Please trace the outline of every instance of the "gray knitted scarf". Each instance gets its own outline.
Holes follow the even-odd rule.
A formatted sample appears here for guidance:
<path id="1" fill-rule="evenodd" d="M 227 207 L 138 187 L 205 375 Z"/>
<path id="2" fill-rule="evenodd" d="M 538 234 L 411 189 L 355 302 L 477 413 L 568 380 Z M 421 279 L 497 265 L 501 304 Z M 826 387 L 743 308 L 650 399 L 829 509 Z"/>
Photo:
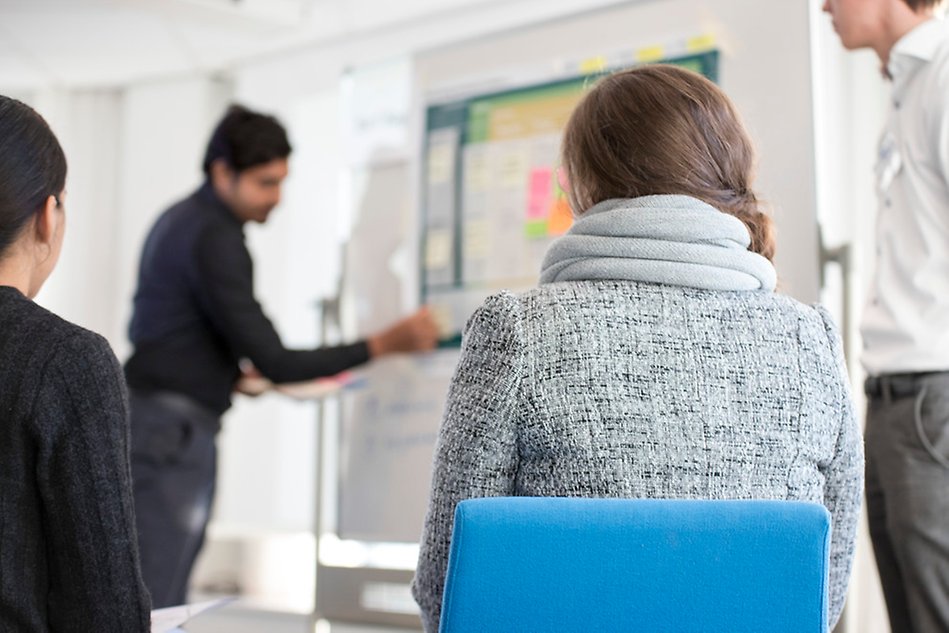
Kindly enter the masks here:
<path id="1" fill-rule="evenodd" d="M 542 267 L 540 283 L 574 280 L 627 280 L 723 291 L 756 290 L 773 291 L 776 284 L 776 270 L 766 258 L 748 250 L 751 235 L 741 221 L 695 198 L 681 195 L 653 195 L 636 198 L 605 200 L 583 213 L 564 236 L 555 241 L 547 251 Z"/>

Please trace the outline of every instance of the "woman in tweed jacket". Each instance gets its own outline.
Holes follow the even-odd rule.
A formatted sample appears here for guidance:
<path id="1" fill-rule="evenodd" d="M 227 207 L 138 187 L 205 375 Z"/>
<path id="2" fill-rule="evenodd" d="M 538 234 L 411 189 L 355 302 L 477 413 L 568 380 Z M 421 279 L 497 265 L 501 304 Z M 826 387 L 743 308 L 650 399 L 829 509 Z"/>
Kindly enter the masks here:
<path id="1" fill-rule="evenodd" d="M 506 495 L 651 498 L 786 499 L 824 503 L 832 517 L 829 626 L 838 620 L 848 586 L 862 487 L 863 458 L 838 331 L 825 310 L 776 294 L 771 225 L 751 190 L 754 151 L 730 101 L 718 87 L 695 73 L 659 64 L 625 71 L 604 78 L 579 104 L 566 129 L 561 156 L 576 224 L 547 252 L 539 287 L 523 294 L 500 293 L 488 299 L 466 326 L 460 361 L 449 392 L 435 458 L 432 490 L 413 590 L 427 631 L 437 631 L 455 505 L 464 498 Z"/>

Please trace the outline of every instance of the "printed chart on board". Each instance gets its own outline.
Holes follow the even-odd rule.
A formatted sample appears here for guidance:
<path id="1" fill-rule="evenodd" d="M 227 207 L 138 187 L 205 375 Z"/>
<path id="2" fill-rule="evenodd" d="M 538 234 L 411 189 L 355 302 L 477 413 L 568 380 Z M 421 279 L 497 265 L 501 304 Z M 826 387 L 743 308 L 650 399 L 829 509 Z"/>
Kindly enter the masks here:
<path id="1" fill-rule="evenodd" d="M 431 305 L 444 330 L 453 334 L 455 344 L 468 317 L 490 294 L 505 289 L 516 291 L 535 286 L 544 254 L 552 241 L 567 231 L 572 223 L 571 211 L 557 175 L 562 131 L 585 90 L 603 74 L 595 73 L 430 106 L 427 110 L 423 187 L 421 279 L 422 302 Z M 714 50 L 661 61 L 684 65 L 717 81 L 718 52 Z"/>

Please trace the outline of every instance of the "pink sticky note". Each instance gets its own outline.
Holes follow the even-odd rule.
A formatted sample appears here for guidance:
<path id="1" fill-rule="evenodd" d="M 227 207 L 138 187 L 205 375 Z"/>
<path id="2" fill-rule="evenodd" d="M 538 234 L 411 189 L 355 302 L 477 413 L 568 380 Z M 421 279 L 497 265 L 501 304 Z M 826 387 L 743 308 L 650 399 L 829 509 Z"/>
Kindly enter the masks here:
<path id="1" fill-rule="evenodd" d="M 527 219 L 537 219 L 546 217 L 548 213 L 550 199 L 552 194 L 551 187 L 552 170 L 549 168 L 535 168 L 530 173 L 528 194 L 527 215 Z"/>

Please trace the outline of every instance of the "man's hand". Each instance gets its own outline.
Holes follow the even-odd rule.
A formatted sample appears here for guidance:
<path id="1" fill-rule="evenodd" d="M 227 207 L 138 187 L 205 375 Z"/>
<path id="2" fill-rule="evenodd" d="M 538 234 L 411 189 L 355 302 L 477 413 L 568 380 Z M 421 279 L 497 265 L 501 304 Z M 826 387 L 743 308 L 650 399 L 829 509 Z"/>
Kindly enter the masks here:
<path id="1" fill-rule="evenodd" d="M 371 357 L 374 358 L 388 354 L 431 350 L 436 346 L 439 336 L 439 329 L 428 307 L 423 307 L 413 314 L 397 322 L 385 330 L 371 337 L 367 341 Z"/>
<path id="2" fill-rule="evenodd" d="M 234 391 L 248 396 L 255 397 L 261 395 L 273 388 L 274 385 L 266 378 L 252 365 L 248 363 L 242 363 L 241 370 L 241 376 L 235 384 Z"/>

